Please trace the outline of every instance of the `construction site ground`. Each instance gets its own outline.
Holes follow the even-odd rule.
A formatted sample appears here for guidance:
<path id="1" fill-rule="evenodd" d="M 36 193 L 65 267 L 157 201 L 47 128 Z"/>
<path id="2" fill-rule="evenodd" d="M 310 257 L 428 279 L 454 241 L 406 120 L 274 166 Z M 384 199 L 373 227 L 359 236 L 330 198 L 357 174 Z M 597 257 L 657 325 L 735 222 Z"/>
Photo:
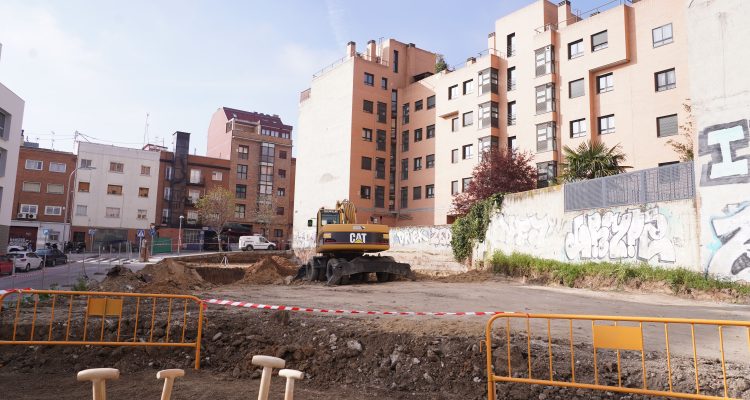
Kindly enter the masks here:
<path id="1" fill-rule="evenodd" d="M 109 399 L 158 398 L 161 383 L 154 378 L 157 370 L 168 368 L 185 368 L 188 374 L 177 382 L 173 399 L 255 399 L 261 371 L 249 362 L 254 354 L 274 355 L 287 360 L 287 367 L 305 371 L 307 378 L 297 384 L 295 399 L 486 399 L 486 355 L 480 343 L 488 316 L 389 316 L 317 314 L 208 305 L 199 372 L 192 369 L 193 355 L 190 350 L 84 347 L 0 346 L 0 392 L 16 399 L 86 398 L 90 392 L 88 384 L 76 382 L 74 373 L 85 368 L 112 367 L 122 370 L 121 380 L 108 383 Z M 291 282 L 294 264 L 279 257 L 223 266 L 206 260 L 187 263 L 165 262 L 136 273 L 124 270 L 114 271 L 96 288 L 100 290 L 181 293 L 193 293 L 204 299 L 224 299 L 255 303 L 351 310 L 432 311 L 495 311 L 750 320 L 750 310 L 744 305 L 685 299 L 663 294 L 589 290 L 533 286 L 476 273 L 437 279 L 421 276 L 416 280 L 328 287 L 322 284 Z M 514 376 L 526 375 L 528 362 L 527 345 L 531 347 L 533 375 L 544 376 L 548 370 L 547 351 L 554 351 L 555 379 L 569 379 L 570 371 L 567 331 L 557 326 L 549 343 L 543 326 L 535 326 L 530 344 L 519 324 L 511 336 L 511 362 Z M 636 395 L 511 384 L 497 384 L 499 399 L 641 399 Z M 726 334 L 725 345 L 730 396 L 750 399 L 747 336 Z M 670 336 L 674 389 L 690 391 L 694 382 L 690 331 L 676 329 Z M 722 395 L 721 366 L 715 338 L 710 331 L 699 331 L 701 390 Z M 663 336 L 645 340 L 648 387 L 666 387 L 667 369 L 663 355 Z M 576 326 L 576 374 L 582 382 L 592 376 L 592 350 L 585 345 L 590 326 Z M 640 353 L 622 353 L 623 385 L 638 387 L 641 380 Z M 494 350 L 496 374 L 506 373 L 505 330 L 497 329 Z M 599 356 L 601 379 L 617 384 L 614 353 L 605 352 Z M 271 399 L 283 398 L 283 381 L 275 376 Z"/>

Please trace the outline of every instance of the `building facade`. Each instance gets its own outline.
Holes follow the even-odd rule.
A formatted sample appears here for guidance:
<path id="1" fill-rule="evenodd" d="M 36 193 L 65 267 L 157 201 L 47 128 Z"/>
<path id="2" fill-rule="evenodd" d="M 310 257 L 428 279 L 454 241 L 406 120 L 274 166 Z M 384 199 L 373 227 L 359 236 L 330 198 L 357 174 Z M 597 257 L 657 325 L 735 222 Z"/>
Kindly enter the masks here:
<path id="1" fill-rule="evenodd" d="M 364 220 L 379 220 L 390 225 L 427 225 L 451 223 L 452 196 L 463 191 L 471 180 L 472 171 L 486 150 L 507 149 L 532 153 L 541 186 L 549 185 L 560 174 L 564 146 L 574 148 L 588 140 L 598 140 L 611 147 L 618 145 L 626 155 L 626 164 L 636 170 L 677 162 L 680 158 L 666 142 L 676 137 L 689 116 L 683 105 L 689 101 L 686 22 L 683 0 L 644 0 L 606 6 L 584 15 L 573 13 L 569 0 L 557 4 L 539 0 L 498 20 L 488 38 L 488 48 L 458 67 L 435 73 L 435 54 L 390 39 L 377 46 L 372 40 L 364 54 L 357 53 L 350 42 L 345 60 L 313 76 L 312 86 L 300 94 L 299 175 L 297 193 L 295 227 L 303 229 L 321 205 L 333 205 L 337 199 L 347 198 L 355 202 Z M 392 64 L 396 58 L 404 74 L 399 76 Z"/>
<path id="2" fill-rule="evenodd" d="M 65 197 L 71 195 L 70 187 L 72 175 L 76 167 L 76 156 L 72 153 L 40 148 L 34 143 L 24 143 L 20 150 L 16 178 L 16 187 L 12 206 L 13 218 L 10 233 L 10 243 L 15 244 L 31 243 L 35 248 L 43 248 L 47 243 L 60 246 L 69 239 L 68 226 L 65 219 L 66 209 L 70 203 Z"/>
<path id="3" fill-rule="evenodd" d="M 293 206 L 292 186 L 294 173 L 294 166 L 292 156 L 292 127 L 284 124 L 278 115 L 271 115 L 222 107 L 213 114 L 209 127 L 207 153 L 208 157 L 229 160 L 230 167 L 228 184 L 229 188 L 235 195 L 235 212 L 230 224 L 247 234 L 260 234 L 277 244 L 278 248 L 284 248 L 291 245 Z"/>
<path id="4" fill-rule="evenodd" d="M 0 254 L 6 254 L 10 228 L 14 210 L 13 204 L 20 147 L 23 133 L 22 128 L 25 103 L 22 99 L 5 86 L 0 83 Z"/>

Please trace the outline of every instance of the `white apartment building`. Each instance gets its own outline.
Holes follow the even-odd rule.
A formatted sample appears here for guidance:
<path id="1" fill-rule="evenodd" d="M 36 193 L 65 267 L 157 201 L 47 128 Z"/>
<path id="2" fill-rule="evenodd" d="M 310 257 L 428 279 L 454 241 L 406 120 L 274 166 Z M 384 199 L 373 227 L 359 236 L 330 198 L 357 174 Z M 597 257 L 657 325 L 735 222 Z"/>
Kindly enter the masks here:
<path id="1" fill-rule="evenodd" d="M 24 108 L 24 101 L 4 85 L 0 84 L 0 254 L 6 253 L 12 216 L 14 209 L 12 205 L 14 196 L 20 145 L 22 141 L 22 128 Z"/>
<path id="2" fill-rule="evenodd" d="M 159 175 L 159 152 L 83 142 L 77 145 L 78 165 L 75 180 L 73 202 L 71 209 L 73 242 L 85 241 L 89 246 L 95 248 L 100 244 L 120 243 L 127 241 L 133 243 L 137 241 L 137 230 L 142 229 L 148 230 L 156 219 Z M 93 241 L 89 232 L 94 229 Z"/>

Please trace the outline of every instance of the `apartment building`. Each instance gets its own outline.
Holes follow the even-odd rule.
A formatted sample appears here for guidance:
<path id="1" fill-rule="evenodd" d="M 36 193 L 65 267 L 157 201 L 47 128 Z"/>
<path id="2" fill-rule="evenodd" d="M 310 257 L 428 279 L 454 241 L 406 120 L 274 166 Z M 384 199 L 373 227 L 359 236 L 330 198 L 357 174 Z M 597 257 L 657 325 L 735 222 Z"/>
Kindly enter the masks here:
<path id="1" fill-rule="evenodd" d="M 66 200 L 66 196 L 70 196 L 69 186 L 76 167 L 76 157 L 74 153 L 41 148 L 35 143 L 24 142 L 20 150 L 16 178 L 16 187 L 12 204 L 13 218 L 10 230 L 10 243 L 24 244 L 29 242 L 36 248 L 42 248 L 46 243 L 62 245 L 69 237 L 68 227 L 66 219 L 66 208 L 70 202 Z"/>
<path id="2" fill-rule="evenodd" d="M 9 233 L 14 210 L 12 206 L 16 182 L 16 177 L 20 147 L 22 140 L 22 126 L 25 103 L 22 99 L 5 86 L 0 83 L 0 254 L 5 254 L 9 237 Z"/>
<path id="3" fill-rule="evenodd" d="M 600 140 L 609 146 L 619 145 L 627 157 L 626 165 L 641 169 L 677 162 L 679 157 L 666 142 L 679 133 L 679 125 L 687 119 L 683 106 L 689 100 L 684 5 L 680 0 L 647 0 L 611 3 L 587 13 L 573 12 L 570 1 L 555 3 L 539 0 L 496 21 L 494 32 L 488 34 L 487 49 L 467 59 L 466 64 L 434 74 L 434 54 L 390 39 L 378 45 L 371 41 L 365 54 L 356 53 L 353 42 L 348 45 L 346 58 L 315 75 L 310 88 L 301 93 L 299 122 L 300 164 L 295 224 L 301 230 L 319 207 L 345 197 L 355 202 L 364 218 L 376 218 L 391 225 L 425 225 L 452 223 L 451 199 L 467 187 L 474 167 L 488 149 L 511 149 L 532 153 L 538 171 L 540 187 L 550 184 L 560 172 L 563 146 L 574 148 L 586 140 Z M 370 114 L 374 103 L 385 100 L 376 95 L 380 77 L 392 92 L 390 122 L 379 128 L 379 112 Z M 393 49 L 398 46 L 407 74 L 394 80 L 388 63 L 399 55 Z M 385 157 L 388 166 L 397 165 L 396 179 L 382 179 L 377 158 Z M 378 153 L 383 146 L 377 145 L 378 128 L 389 133 L 387 152 Z M 386 190 L 388 202 L 381 200 Z"/>
<path id="4" fill-rule="evenodd" d="M 292 194 L 293 180 L 295 165 L 292 158 L 292 126 L 285 125 L 279 116 L 222 107 L 213 114 L 208 131 L 207 157 L 229 160 L 230 166 L 228 187 L 235 195 L 235 212 L 231 223 L 235 230 L 241 230 L 248 234 L 259 233 L 276 243 L 279 248 L 285 248 L 291 242 L 294 201 Z"/>
<path id="5" fill-rule="evenodd" d="M 96 248 L 99 244 L 127 241 L 133 243 L 137 241 L 137 230 L 142 229 L 150 229 L 156 222 L 159 181 L 160 151 L 136 149 L 84 142 L 79 142 L 77 146 L 78 166 L 75 174 L 74 199 L 71 209 L 72 231 L 72 241 L 85 242 L 91 247 Z M 89 232 L 95 233 L 92 238 Z"/>
<path id="6" fill-rule="evenodd" d="M 156 209 L 158 213 L 156 220 L 159 236 L 173 238 L 173 243 L 178 243 L 180 225 L 182 229 L 182 242 L 187 249 L 198 249 L 203 241 L 211 239 L 205 237 L 206 232 L 200 222 L 198 212 L 195 206 L 199 198 L 212 189 L 219 186 L 228 188 L 231 169 L 229 160 L 189 154 L 190 144 L 190 133 L 177 131 L 173 135 L 174 147 L 172 151 L 160 148 L 159 186 L 156 194 Z M 232 232 L 236 235 L 243 233 L 242 226 L 233 226 Z"/>

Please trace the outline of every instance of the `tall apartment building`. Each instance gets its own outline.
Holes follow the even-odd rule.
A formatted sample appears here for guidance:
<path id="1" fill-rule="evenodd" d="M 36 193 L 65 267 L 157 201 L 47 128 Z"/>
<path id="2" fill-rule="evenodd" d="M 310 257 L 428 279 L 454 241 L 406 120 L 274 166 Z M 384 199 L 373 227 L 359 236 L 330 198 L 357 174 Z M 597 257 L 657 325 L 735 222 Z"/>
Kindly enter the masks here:
<path id="1" fill-rule="evenodd" d="M 12 206 L 13 218 L 10 233 L 10 242 L 21 244 L 30 243 L 36 248 L 42 248 L 46 243 L 62 245 L 64 241 L 69 240 L 69 227 L 65 218 L 66 206 L 70 207 L 70 201 L 66 202 L 66 196 L 70 195 L 71 176 L 76 168 L 76 156 L 72 153 L 39 148 L 38 144 L 26 142 L 20 149 L 16 179 L 16 187 Z"/>
<path id="2" fill-rule="evenodd" d="M 24 108 L 25 104 L 23 100 L 4 85 L 0 84 L 0 254 L 5 254 L 9 237 L 9 233 L 14 210 L 12 206 L 15 188 L 20 145 L 22 141 L 22 127 Z"/>
<path id="3" fill-rule="evenodd" d="M 235 195 L 235 213 L 231 222 L 249 233 L 259 233 L 278 244 L 279 248 L 285 248 L 291 241 L 294 200 L 292 195 L 293 187 L 294 165 L 292 155 L 292 127 L 284 124 L 278 115 L 271 115 L 222 107 L 213 114 L 208 131 L 207 157 L 229 160 L 230 168 L 228 184 L 230 189 Z"/>
<path id="4" fill-rule="evenodd" d="M 313 76 L 311 88 L 303 91 L 300 99 L 299 136 L 300 149 L 295 226 L 302 230 L 317 208 L 345 197 L 355 202 L 366 218 L 375 216 L 389 225 L 429 225 L 453 222 L 450 213 L 452 196 L 463 191 L 470 181 L 473 168 L 486 150 L 497 148 L 531 152 L 537 167 L 540 186 L 545 186 L 559 174 L 563 146 L 575 147 L 592 138 L 611 146 L 619 145 L 627 157 L 626 164 L 637 170 L 679 161 L 676 153 L 666 143 L 686 118 L 682 104 L 688 101 L 687 65 L 684 5 L 681 0 L 642 0 L 583 15 L 573 14 L 569 0 L 557 4 L 539 0 L 496 21 L 486 49 L 460 67 L 434 74 L 434 54 L 391 40 L 377 47 L 371 40 L 365 54 L 357 54 L 349 44 L 346 59 Z M 395 46 L 402 46 L 413 55 L 402 58 L 408 71 L 400 80 L 391 78 Z M 367 119 L 372 107 L 391 91 L 390 124 L 382 124 L 379 112 Z M 380 179 L 383 161 L 391 168 L 395 163 L 399 172 Z M 376 139 L 386 135 L 386 153 Z M 379 78 L 391 86 L 383 90 Z"/>

